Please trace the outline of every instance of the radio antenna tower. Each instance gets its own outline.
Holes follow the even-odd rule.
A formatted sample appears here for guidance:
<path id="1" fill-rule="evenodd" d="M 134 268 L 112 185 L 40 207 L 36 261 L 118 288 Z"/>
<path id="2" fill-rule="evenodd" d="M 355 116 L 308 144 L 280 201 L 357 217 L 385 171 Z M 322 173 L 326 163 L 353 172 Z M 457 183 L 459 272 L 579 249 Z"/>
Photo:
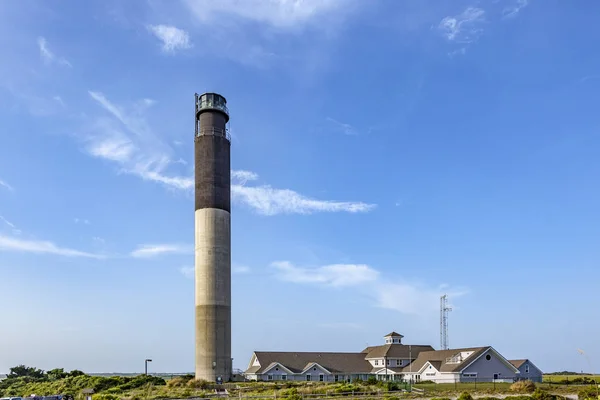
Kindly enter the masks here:
<path id="1" fill-rule="evenodd" d="M 440 299 L 440 344 L 441 350 L 446 350 L 449 348 L 448 343 L 448 312 L 453 309 L 447 305 L 447 299 L 448 297 L 445 293 Z"/>

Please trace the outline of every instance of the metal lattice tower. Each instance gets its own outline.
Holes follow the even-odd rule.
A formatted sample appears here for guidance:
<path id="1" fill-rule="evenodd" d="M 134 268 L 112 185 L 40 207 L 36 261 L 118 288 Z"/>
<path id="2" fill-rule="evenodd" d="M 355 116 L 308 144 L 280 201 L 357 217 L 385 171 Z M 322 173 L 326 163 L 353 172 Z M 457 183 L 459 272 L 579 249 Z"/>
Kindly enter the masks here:
<path id="1" fill-rule="evenodd" d="M 453 309 L 447 305 L 447 299 L 448 297 L 445 293 L 440 299 L 440 346 L 441 350 L 446 350 L 449 348 L 448 341 L 448 312 Z"/>

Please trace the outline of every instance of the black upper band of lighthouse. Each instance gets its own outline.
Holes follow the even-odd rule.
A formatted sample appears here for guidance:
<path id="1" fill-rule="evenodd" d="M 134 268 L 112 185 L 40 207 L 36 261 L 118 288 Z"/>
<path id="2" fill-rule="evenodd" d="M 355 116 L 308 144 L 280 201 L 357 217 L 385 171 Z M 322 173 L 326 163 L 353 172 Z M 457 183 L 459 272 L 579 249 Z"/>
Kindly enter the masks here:
<path id="1" fill-rule="evenodd" d="M 205 93 L 201 95 L 196 94 L 195 125 L 195 209 L 214 208 L 230 212 L 230 149 L 231 145 L 226 125 L 229 119 L 229 114 L 224 97 L 215 93 Z"/>

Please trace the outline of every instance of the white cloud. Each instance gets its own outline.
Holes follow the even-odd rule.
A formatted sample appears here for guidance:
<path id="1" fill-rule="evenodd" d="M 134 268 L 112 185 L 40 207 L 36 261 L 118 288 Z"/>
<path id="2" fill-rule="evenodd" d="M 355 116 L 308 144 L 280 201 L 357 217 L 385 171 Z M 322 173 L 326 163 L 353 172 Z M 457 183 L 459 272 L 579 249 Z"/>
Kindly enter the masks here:
<path id="1" fill-rule="evenodd" d="M 105 244 L 105 239 L 102 238 L 97 236 L 93 236 L 95 237 L 92 237 L 92 241 L 96 244 L 98 245 L 102 245 Z"/>
<path id="2" fill-rule="evenodd" d="M 2 187 L 10 191 L 12 191 L 14 190 L 12 186 L 9 185 L 9 184 L 2 180 L 0 180 L 0 187 Z"/>
<path id="3" fill-rule="evenodd" d="M 231 188 L 232 198 L 251 207 L 260 214 L 270 216 L 280 214 L 310 214 L 316 212 L 346 212 L 355 213 L 372 211 L 376 206 L 373 204 L 369 204 L 361 202 L 347 202 L 318 200 L 310 198 L 288 189 L 275 189 L 268 185 L 256 186 L 232 185 Z"/>
<path id="4" fill-rule="evenodd" d="M 87 219 L 83 219 L 75 218 L 74 221 L 77 224 L 81 223 L 84 224 L 89 225 L 90 223 L 91 222 Z"/>
<path id="5" fill-rule="evenodd" d="M 370 266 L 363 264 L 336 264 L 323 266 L 315 268 L 304 268 L 298 267 L 287 261 L 279 261 L 271 264 L 276 272 L 276 276 L 279 280 L 301 284 L 314 284 L 329 287 L 352 289 L 358 294 L 371 299 L 373 306 L 397 311 L 402 313 L 415 314 L 426 312 L 434 312 L 438 310 L 440 296 L 445 293 L 452 299 L 466 294 L 466 290 L 454 290 L 446 286 L 436 288 L 421 284 L 397 281 L 392 281 Z"/>
<path id="6" fill-rule="evenodd" d="M 345 123 L 340 122 L 330 117 L 327 117 L 327 120 L 332 123 L 336 125 L 336 126 L 340 131 L 346 135 L 350 135 L 353 136 L 358 134 L 354 127 L 352 125 Z"/>
<path id="7" fill-rule="evenodd" d="M 262 23 L 279 28 L 290 28 L 309 23 L 314 21 L 320 17 L 341 12 L 344 8 L 349 6 L 349 0 L 229 0 L 185 0 L 186 4 L 199 20 L 206 23 L 221 18 L 226 18 L 225 14 L 256 22 Z"/>
<path id="8" fill-rule="evenodd" d="M 91 124 L 93 129 L 84 139 L 87 151 L 90 155 L 117 163 L 121 167 L 120 172 L 133 174 L 145 180 L 161 183 L 170 188 L 187 191 L 194 189 L 194 181 L 192 176 L 168 176 L 167 171 L 168 167 L 176 162 L 171 159 L 172 149 L 164 143 L 152 132 L 142 114 L 143 110 L 135 112 L 126 112 L 124 108 L 110 102 L 101 92 L 89 92 L 90 96 L 114 118 L 112 119 L 100 118 Z M 288 189 L 276 189 L 268 185 L 246 186 L 247 182 L 259 180 L 258 174 L 244 170 L 232 170 L 231 175 L 232 179 L 231 192 L 233 200 L 248 206 L 260 214 L 266 215 L 287 214 L 291 213 L 306 214 L 317 212 L 365 212 L 373 210 L 376 205 L 359 202 L 343 202 L 312 199 Z"/>
<path id="9" fill-rule="evenodd" d="M 270 265 L 278 271 L 278 276 L 281 280 L 298 283 L 316 283 L 334 287 L 338 287 L 362 285 L 367 282 L 372 282 L 378 280 L 379 272 L 366 265 L 344 264 L 336 264 L 323 266 L 316 268 L 300 268 L 287 261 L 276 261 Z"/>
<path id="10" fill-rule="evenodd" d="M 67 248 L 60 247 L 49 241 L 35 241 L 23 240 L 0 235 L 0 249 L 10 251 L 60 255 L 70 257 L 75 257 L 104 258 L 104 256 Z"/>
<path id="11" fill-rule="evenodd" d="M 438 27 L 449 41 L 464 43 L 470 43 L 476 41 L 483 32 L 483 30 L 478 26 L 485 21 L 485 12 L 483 9 L 474 7 L 467 7 L 462 13 L 455 16 L 448 16 L 442 19 Z"/>
<path id="12" fill-rule="evenodd" d="M 135 250 L 130 253 L 131 256 L 135 258 L 150 258 L 159 256 L 165 254 L 186 254 L 193 253 L 193 246 L 189 246 L 180 244 L 144 244 L 146 245 L 141 245 Z"/>
<path id="13" fill-rule="evenodd" d="M 162 50 L 167 53 L 172 53 L 177 50 L 188 49 L 192 47 L 188 32 L 173 26 L 161 25 L 150 25 L 148 28 L 156 37 L 162 41 Z"/>
<path id="14" fill-rule="evenodd" d="M 249 267 L 245 265 L 233 264 L 231 268 L 233 274 L 245 274 L 250 272 L 250 268 Z"/>
<path id="15" fill-rule="evenodd" d="M 47 41 L 44 37 L 39 37 L 37 43 L 38 41 L 38 46 L 40 51 L 40 55 L 44 62 L 48 64 L 55 62 L 60 65 L 71 67 L 72 65 L 65 59 L 61 57 L 56 57 L 51 51 L 48 46 Z"/>
<path id="16" fill-rule="evenodd" d="M 253 181 L 258 180 L 258 174 L 255 173 L 250 171 L 242 170 L 232 170 L 231 173 L 231 179 L 242 185 L 249 181 Z"/>
<path id="17" fill-rule="evenodd" d="M 2 216 L 0 214 L 0 221 L 4 222 L 8 227 L 10 227 L 15 235 L 19 235 L 23 232 L 22 231 L 18 229 L 15 225 Z"/>
<path id="18" fill-rule="evenodd" d="M 529 5 L 529 0 L 516 0 L 516 2 L 510 6 L 506 7 L 503 11 L 503 17 L 505 18 L 509 18 L 514 17 L 524 8 Z"/>

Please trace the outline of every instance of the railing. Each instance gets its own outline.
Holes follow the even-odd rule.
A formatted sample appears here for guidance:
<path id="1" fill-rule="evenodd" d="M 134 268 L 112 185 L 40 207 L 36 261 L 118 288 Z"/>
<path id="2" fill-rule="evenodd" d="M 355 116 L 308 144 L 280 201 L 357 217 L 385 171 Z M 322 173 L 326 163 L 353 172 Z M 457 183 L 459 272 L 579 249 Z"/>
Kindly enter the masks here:
<path id="1" fill-rule="evenodd" d="M 212 127 L 202 127 L 204 128 L 199 128 L 197 132 L 197 137 L 202 136 L 210 136 L 208 135 L 225 137 L 227 140 L 231 141 L 231 138 L 230 133 L 228 128 L 224 129 Z"/>
<path id="2" fill-rule="evenodd" d="M 222 111 L 228 115 L 229 115 L 228 107 L 226 105 L 219 102 L 216 102 L 212 100 L 199 100 L 197 103 L 197 109 L 198 111 L 204 109 L 214 109 Z"/>
<path id="3" fill-rule="evenodd" d="M 459 356 L 455 356 L 446 358 L 446 363 L 449 364 L 455 364 L 462 363 L 464 360 L 462 356 L 458 355 Z"/>

